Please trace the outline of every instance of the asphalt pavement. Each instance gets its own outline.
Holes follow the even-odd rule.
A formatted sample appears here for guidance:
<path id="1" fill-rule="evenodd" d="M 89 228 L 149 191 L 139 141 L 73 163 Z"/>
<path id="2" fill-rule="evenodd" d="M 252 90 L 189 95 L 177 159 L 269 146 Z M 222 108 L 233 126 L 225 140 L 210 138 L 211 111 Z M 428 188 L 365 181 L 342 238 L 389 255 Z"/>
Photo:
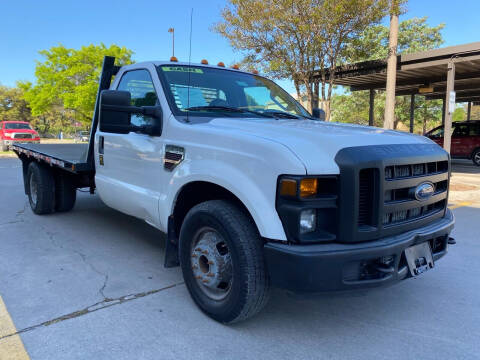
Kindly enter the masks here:
<path id="1" fill-rule="evenodd" d="M 480 359 L 480 241 L 479 236 L 480 204 L 473 202 L 455 208 L 456 226 L 453 235 L 457 242 L 435 268 L 421 276 L 385 289 L 339 294 L 296 295 L 280 290 L 274 290 L 272 299 L 261 314 L 245 322 L 231 326 L 224 326 L 208 318 L 197 309 L 185 288 L 179 268 L 163 269 L 164 235 L 143 222 L 107 208 L 97 196 L 79 192 L 75 209 L 69 213 L 38 216 L 32 214 L 23 191 L 20 162 L 15 159 L 0 159 L 0 323 L 2 319 L 2 299 L 16 330 L 8 330 L 0 324 L 0 359 L 21 358 L 15 351 L 25 351 L 24 358 L 41 359 L 334 359 Z"/>

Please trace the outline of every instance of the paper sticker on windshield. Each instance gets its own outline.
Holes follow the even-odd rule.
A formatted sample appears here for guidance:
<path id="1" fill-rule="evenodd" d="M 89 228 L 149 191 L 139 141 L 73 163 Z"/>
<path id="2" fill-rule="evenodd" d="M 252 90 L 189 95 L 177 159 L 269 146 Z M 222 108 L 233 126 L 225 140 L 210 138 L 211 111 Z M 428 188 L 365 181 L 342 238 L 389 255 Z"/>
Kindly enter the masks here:
<path id="1" fill-rule="evenodd" d="M 203 74 L 203 70 L 199 68 L 188 67 L 182 66 L 162 66 L 162 70 L 168 72 L 189 72 L 194 73 Z"/>

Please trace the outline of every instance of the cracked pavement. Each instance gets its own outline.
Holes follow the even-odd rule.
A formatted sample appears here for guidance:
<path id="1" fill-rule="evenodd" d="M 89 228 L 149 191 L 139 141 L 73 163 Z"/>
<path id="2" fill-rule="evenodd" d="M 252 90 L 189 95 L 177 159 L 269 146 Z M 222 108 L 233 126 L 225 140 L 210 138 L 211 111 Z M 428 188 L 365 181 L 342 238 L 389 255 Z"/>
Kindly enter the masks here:
<path id="1" fill-rule="evenodd" d="M 339 294 L 296 295 L 274 289 L 271 301 L 260 315 L 246 322 L 227 327 L 210 320 L 195 307 L 186 290 L 179 268 L 163 269 L 164 236 L 144 222 L 119 213 L 104 206 L 97 196 L 80 193 L 73 212 L 43 216 L 33 216 L 23 191 L 20 163 L 15 159 L 0 159 L 0 292 L 17 330 L 0 338 L 0 344 L 12 335 L 19 334 L 31 359 L 259 359 L 316 359 L 320 358 L 339 359 L 480 359 L 480 300 L 480 261 L 480 244 L 476 227 L 480 214 L 479 207 L 465 206 L 455 209 L 457 224 L 454 235 L 458 242 L 431 272 L 387 289 Z"/>

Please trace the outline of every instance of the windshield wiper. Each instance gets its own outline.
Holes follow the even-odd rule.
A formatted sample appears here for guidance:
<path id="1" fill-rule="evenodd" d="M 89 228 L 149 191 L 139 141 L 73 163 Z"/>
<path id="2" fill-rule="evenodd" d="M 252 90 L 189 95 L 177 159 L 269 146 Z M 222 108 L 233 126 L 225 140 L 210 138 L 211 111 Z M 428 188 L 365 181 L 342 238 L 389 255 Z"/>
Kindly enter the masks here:
<path id="1" fill-rule="evenodd" d="M 272 115 L 276 117 L 283 118 L 296 119 L 300 119 L 300 116 L 298 116 L 294 114 L 288 112 L 276 110 L 270 110 L 266 111 L 262 114 L 267 114 Z"/>
<path id="2" fill-rule="evenodd" d="M 194 111 L 225 111 L 241 113 L 249 113 L 264 117 L 272 118 L 273 116 L 256 111 L 236 107 L 220 106 L 197 106 L 193 107 L 190 107 L 183 110 Z"/>

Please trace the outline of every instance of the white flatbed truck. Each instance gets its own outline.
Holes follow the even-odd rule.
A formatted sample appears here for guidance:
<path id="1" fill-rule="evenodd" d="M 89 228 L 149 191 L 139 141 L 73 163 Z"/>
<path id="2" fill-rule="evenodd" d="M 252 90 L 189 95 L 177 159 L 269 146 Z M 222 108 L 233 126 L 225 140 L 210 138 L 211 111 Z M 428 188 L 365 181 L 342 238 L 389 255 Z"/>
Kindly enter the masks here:
<path id="1" fill-rule="evenodd" d="M 248 318 L 265 307 L 272 286 L 300 292 L 351 290 L 386 286 L 429 270 L 447 253 L 454 217 L 447 207 L 450 167 L 449 155 L 426 137 L 369 127 L 325 122 L 313 117 L 287 93 L 270 80 L 259 75 L 217 66 L 171 62 L 146 62 L 120 67 L 114 66 L 114 58 L 105 57 L 88 144 L 20 144 L 12 146 L 23 164 L 24 184 L 33 212 L 39 215 L 72 210 L 78 188 L 89 188 L 92 194 L 96 192 L 108 207 L 144 220 L 167 235 L 165 266 L 181 266 L 187 288 L 200 309 L 217 321 L 230 323 Z"/>

